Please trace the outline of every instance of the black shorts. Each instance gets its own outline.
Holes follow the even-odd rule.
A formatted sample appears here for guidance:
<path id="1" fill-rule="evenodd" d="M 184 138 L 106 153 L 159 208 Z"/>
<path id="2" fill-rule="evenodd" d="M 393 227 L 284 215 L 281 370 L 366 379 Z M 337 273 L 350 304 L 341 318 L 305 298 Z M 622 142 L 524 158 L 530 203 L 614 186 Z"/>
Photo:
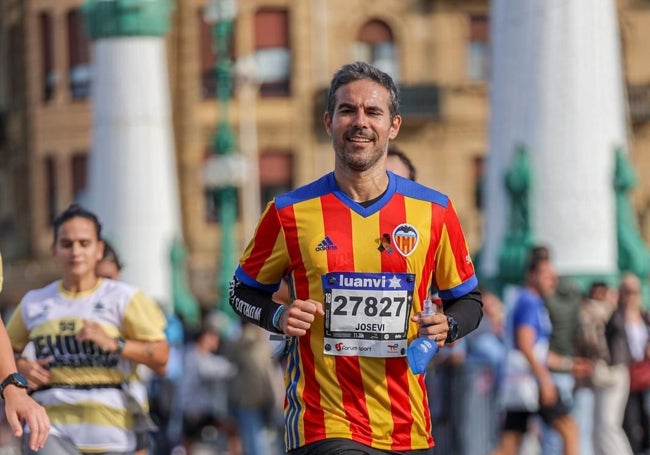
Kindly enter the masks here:
<path id="1" fill-rule="evenodd" d="M 528 421 L 530 416 L 535 415 L 539 415 L 545 423 L 550 425 L 557 419 L 566 416 L 570 414 L 569 408 L 558 396 L 558 400 L 551 406 L 540 406 L 539 410 L 535 412 L 525 411 L 507 411 L 505 417 L 503 427 L 504 431 L 513 431 L 521 433 L 526 433 L 528 429 Z"/>
<path id="2" fill-rule="evenodd" d="M 433 448 L 427 449 L 408 451 L 393 451 L 376 449 L 351 440 L 339 438 L 333 438 L 315 442 L 289 451 L 288 455 L 388 455 L 433 455 Z"/>
<path id="3" fill-rule="evenodd" d="M 183 431 L 182 431 L 184 438 L 191 440 L 200 440 L 204 428 L 211 426 L 217 427 L 219 424 L 219 420 L 213 415 L 201 415 L 197 416 L 184 416 L 183 419 Z"/>

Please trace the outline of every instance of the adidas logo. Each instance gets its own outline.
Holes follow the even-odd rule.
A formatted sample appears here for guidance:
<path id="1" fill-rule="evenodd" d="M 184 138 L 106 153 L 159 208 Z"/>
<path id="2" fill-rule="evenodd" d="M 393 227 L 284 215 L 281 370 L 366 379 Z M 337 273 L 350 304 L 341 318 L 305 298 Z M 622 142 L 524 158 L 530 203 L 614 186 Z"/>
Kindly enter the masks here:
<path id="1" fill-rule="evenodd" d="M 337 250 L 337 247 L 327 235 L 316 247 L 315 250 L 316 251 Z"/>

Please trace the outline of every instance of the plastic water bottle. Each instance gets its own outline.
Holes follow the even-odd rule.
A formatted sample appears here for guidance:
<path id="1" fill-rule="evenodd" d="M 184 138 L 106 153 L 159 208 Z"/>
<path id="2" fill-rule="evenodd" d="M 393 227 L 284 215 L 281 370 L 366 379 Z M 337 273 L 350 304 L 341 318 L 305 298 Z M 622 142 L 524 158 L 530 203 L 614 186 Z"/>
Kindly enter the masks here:
<path id="1" fill-rule="evenodd" d="M 412 341 L 412 342 L 407 349 L 407 359 L 411 369 L 414 374 L 423 374 L 426 370 L 427 365 L 431 359 L 438 351 L 438 344 L 433 340 L 431 340 L 425 336 L 421 336 Z M 421 316 L 429 316 L 435 314 L 436 310 L 430 298 L 426 298 L 423 309 Z"/>

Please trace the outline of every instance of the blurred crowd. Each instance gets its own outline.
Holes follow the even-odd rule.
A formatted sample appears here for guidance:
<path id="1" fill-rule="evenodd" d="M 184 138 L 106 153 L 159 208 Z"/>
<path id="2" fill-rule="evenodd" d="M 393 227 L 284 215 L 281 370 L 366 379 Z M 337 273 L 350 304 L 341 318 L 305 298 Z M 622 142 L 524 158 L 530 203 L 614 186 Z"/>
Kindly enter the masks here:
<path id="1" fill-rule="evenodd" d="M 650 454 L 650 375 L 645 385 L 641 366 L 650 355 L 650 320 L 642 302 L 641 281 L 634 275 L 624 273 L 617 284 L 594 281 L 586 291 L 570 279 L 559 278 L 552 266 L 540 269 L 529 268 L 524 284 L 504 289 L 503 298 L 483 289 L 484 317 L 478 329 L 456 343 L 442 348 L 430 364 L 426 377 L 436 445 L 433 453 L 465 455 L 499 455 L 512 453 L 552 455 L 571 452 L 566 444 L 574 444 L 581 455 L 604 454 Z M 283 381 L 283 339 L 271 340 L 268 332 L 223 313 L 213 312 L 204 315 L 199 329 L 189 331 L 175 315 L 168 316 L 166 335 L 171 349 L 167 372 L 163 377 L 141 368 L 138 379 L 146 386 L 151 423 L 142 453 L 157 455 L 175 454 L 238 455 L 278 455 L 284 453 L 282 405 L 284 400 Z M 508 365 L 518 348 L 516 307 L 525 292 L 535 294 L 543 301 L 548 333 L 548 361 L 543 363 L 553 383 L 559 400 L 568 412 L 568 434 L 559 434 L 552 418 L 547 418 L 535 408 L 517 407 L 511 397 L 513 378 Z M 0 428 L 0 454 L 20 453 L 20 445 L 3 424 Z M 507 425 L 507 418 L 514 413 L 526 423 L 516 428 Z M 287 298 L 281 292 L 276 296 L 280 302 Z M 533 400 L 542 400 L 539 389 Z"/>
<path id="2" fill-rule="evenodd" d="M 442 348 L 432 363 L 427 377 L 436 446 L 434 453 L 468 455 L 541 454 L 548 455 L 579 453 L 583 455 L 628 454 L 650 454 L 650 386 L 648 360 L 650 356 L 650 319 L 642 300 L 641 280 L 633 274 L 624 273 L 617 284 L 593 281 L 586 291 L 571 279 L 559 278 L 547 257 L 548 268 L 529 269 L 523 286 L 514 286 L 504 290 L 503 300 L 488 291 L 483 291 L 484 317 L 478 329 L 453 345 Z M 513 368 L 516 356 L 521 354 L 517 329 L 517 306 L 526 292 L 538 296 L 543 303 L 540 326 L 549 331 L 540 371 L 527 365 L 534 379 L 531 388 L 523 387 L 526 374 Z M 542 383 L 546 374 L 554 391 L 550 416 L 544 413 Z M 543 336 L 533 330 L 531 344 L 543 340 Z M 515 426 L 509 419 L 516 416 Z"/>

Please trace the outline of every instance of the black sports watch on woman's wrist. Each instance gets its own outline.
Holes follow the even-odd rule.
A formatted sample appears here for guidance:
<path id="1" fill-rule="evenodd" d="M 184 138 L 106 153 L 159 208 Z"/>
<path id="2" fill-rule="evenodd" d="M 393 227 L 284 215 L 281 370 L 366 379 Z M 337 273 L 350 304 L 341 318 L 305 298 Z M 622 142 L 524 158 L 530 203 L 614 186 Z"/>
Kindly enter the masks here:
<path id="1" fill-rule="evenodd" d="M 28 383 L 25 377 L 16 371 L 15 373 L 9 374 L 0 384 L 0 396 L 4 401 L 4 391 L 7 386 L 12 385 L 21 388 L 28 389 Z"/>

